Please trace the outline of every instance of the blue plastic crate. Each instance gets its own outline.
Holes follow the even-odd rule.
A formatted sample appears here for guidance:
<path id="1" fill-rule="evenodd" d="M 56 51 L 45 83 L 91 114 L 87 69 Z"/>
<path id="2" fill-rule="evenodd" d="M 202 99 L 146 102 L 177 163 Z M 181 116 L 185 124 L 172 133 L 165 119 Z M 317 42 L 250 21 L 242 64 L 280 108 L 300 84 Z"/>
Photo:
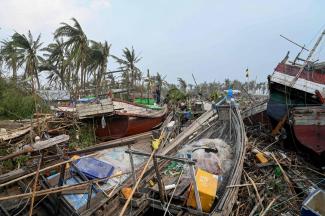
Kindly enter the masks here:
<path id="1" fill-rule="evenodd" d="M 76 165 L 76 167 L 90 179 L 99 178 L 105 178 L 111 176 L 114 170 L 114 166 L 105 162 L 99 160 L 93 157 L 86 157 L 88 158 L 83 158 L 78 160 L 75 165 Z"/>

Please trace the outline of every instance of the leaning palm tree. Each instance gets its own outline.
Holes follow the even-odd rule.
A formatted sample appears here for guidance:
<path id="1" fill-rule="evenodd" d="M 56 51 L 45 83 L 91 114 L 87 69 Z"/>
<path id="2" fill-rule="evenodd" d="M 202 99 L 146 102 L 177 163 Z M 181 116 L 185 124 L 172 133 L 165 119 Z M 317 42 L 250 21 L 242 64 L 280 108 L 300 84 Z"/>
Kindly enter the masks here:
<path id="1" fill-rule="evenodd" d="M 17 82 L 17 73 L 18 69 L 22 66 L 23 61 L 23 56 L 21 50 L 18 49 L 14 46 L 13 41 L 9 41 L 5 40 L 1 42 L 2 44 L 0 54 L 2 62 L 8 69 L 8 70 L 12 70 L 12 77 L 15 83 Z"/>
<path id="2" fill-rule="evenodd" d="M 32 87 L 33 91 L 35 88 L 34 83 L 35 78 L 36 80 L 38 90 L 40 87 L 40 83 L 38 75 L 38 69 L 39 63 L 42 57 L 38 55 L 38 52 L 42 44 L 40 40 L 41 35 L 38 35 L 37 39 L 34 41 L 33 37 L 30 31 L 28 31 L 28 35 L 20 34 L 16 32 L 12 37 L 12 42 L 14 46 L 18 48 L 22 53 L 23 51 L 23 58 L 25 65 L 25 70 L 24 77 L 30 77 L 32 81 Z"/>
<path id="3" fill-rule="evenodd" d="M 102 80 L 107 70 L 107 66 L 110 48 L 111 44 L 109 46 L 106 40 L 103 44 L 99 42 L 91 41 L 91 45 L 90 50 L 88 61 L 89 61 L 88 66 L 90 71 L 91 71 L 94 78 L 96 92 L 96 96 L 98 94 L 101 86 Z"/>
<path id="4" fill-rule="evenodd" d="M 132 49 L 124 48 L 122 58 L 117 57 L 113 55 L 112 56 L 120 65 L 120 69 L 124 71 L 124 75 L 123 76 L 127 78 L 127 83 L 130 83 L 132 89 L 134 86 L 135 81 L 141 79 L 141 71 L 136 65 L 141 59 L 142 58 L 136 55 L 133 46 Z"/>
<path id="5" fill-rule="evenodd" d="M 72 18 L 73 24 L 74 25 L 72 25 L 65 23 L 61 23 L 61 26 L 55 31 L 54 36 L 56 39 L 61 37 L 65 38 L 64 44 L 65 48 L 70 50 L 70 55 L 68 59 L 69 62 L 74 61 L 76 65 L 76 69 L 75 73 L 78 74 L 80 68 L 80 88 L 81 88 L 85 89 L 86 75 L 87 60 L 89 52 L 89 43 L 87 37 L 78 21 L 74 18 Z"/>
<path id="6" fill-rule="evenodd" d="M 49 71 L 49 75 L 47 78 L 50 85 L 54 83 L 58 84 L 60 89 L 64 89 L 66 85 L 65 78 L 65 70 L 66 66 L 65 61 L 65 53 L 64 49 L 63 40 L 61 39 L 56 39 L 54 43 L 51 43 L 46 47 L 41 50 L 46 52 L 42 55 L 46 58 L 42 63 L 39 69 L 42 71 Z"/>

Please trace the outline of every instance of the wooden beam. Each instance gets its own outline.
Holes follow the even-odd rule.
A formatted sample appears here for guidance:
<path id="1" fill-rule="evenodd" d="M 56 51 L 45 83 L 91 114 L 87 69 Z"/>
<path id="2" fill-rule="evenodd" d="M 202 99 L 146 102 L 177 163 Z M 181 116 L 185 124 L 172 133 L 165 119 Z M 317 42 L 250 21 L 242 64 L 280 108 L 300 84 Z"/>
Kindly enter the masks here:
<path id="1" fill-rule="evenodd" d="M 67 155 L 75 155 L 89 153 L 112 148 L 121 147 L 134 144 L 136 142 L 133 138 L 133 140 L 122 141 L 122 140 L 118 142 L 114 143 L 104 143 L 93 146 L 80 150 L 67 152 Z"/>
<path id="2" fill-rule="evenodd" d="M 188 159 L 182 158 L 178 158 L 172 157 L 161 155 L 155 155 L 156 159 L 157 158 L 173 161 L 179 162 L 184 164 L 195 165 L 195 161 L 194 161 Z M 128 153 L 132 153 L 131 152 L 134 154 L 150 157 L 152 155 L 144 152 L 141 152 L 133 150 L 129 151 L 131 150 L 127 150 L 124 152 Z"/>
<path id="3" fill-rule="evenodd" d="M 4 183 L 0 184 L 0 188 L 10 184 L 14 183 L 18 181 L 32 176 L 36 174 L 36 171 L 35 171 L 20 177 Z M 39 172 L 41 172 L 52 169 L 63 164 L 64 164 L 75 161 L 76 160 L 78 160 L 76 159 L 71 159 L 66 161 L 65 161 L 49 166 L 39 170 Z M 83 156 L 79 158 L 78 159 L 89 157 L 94 155 L 96 154 L 91 154 L 89 155 Z"/>
<path id="4" fill-rule="evenodd" d="M 156 174 L 157 180 L 159 191 L 160 198 L 162 206 L 163 204 L 164 206 L 165 200 L 166 202 L 165 197 L 165 191 L 161 176 L 159 170 L 158 162 L 156 157 L 154 155 L 153 161 L 154 167 Z"/>

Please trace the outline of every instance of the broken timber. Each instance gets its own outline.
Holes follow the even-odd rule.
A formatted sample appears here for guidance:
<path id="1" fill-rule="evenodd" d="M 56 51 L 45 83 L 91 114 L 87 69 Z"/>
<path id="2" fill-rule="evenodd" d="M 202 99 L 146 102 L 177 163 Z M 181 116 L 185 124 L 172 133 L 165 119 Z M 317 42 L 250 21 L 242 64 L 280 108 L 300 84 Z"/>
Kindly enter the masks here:
<path id="1" fill-rule="evenodd" d="M 96 116 L 100 116 L 104 114 L 111 113 L 114 111 L 113 103 L 110 97 L 106 99 L 100 100 L 99 103 L 93 104 L 77 104 L 76 108 L 79 118 L 79 119 L 83 119 L 92 117 Z"/>
<path id="2" fill-rule="evenodd" d="M 61 143 L 66 142 L 69 140 L 69 135 L 67 135 L 63 134 L 43 141 L 39 141 L 33 144 L 32 144 L 20 151 L 15 152 L 6 156 L 1 157 L 0 160 L 1 161 L 10 159 L 23 154 L 30 152 L 42 150 Z"/>

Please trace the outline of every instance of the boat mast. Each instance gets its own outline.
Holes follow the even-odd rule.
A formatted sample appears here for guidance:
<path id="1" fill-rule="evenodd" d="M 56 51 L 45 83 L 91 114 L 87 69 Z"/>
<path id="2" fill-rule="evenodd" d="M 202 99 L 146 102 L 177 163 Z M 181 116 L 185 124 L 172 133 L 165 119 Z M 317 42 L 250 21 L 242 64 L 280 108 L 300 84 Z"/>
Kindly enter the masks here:
<path id="1" fill-rule="evenodd" d="M 308 56 L 306 60 L 305 60 L 303 65 L 301 67 L 299 71 L 295 77 L 292 81 L 289 86 L 292 87 L 296 82 L 300 76 L 304 69 L 308 63 L 310 59 L 314 53 L 322 39 L 325 34 L 325 29 L 321 34 L 319 38 L 317 40 L 314 46 L 311 51 L 310 51 Z"/>

